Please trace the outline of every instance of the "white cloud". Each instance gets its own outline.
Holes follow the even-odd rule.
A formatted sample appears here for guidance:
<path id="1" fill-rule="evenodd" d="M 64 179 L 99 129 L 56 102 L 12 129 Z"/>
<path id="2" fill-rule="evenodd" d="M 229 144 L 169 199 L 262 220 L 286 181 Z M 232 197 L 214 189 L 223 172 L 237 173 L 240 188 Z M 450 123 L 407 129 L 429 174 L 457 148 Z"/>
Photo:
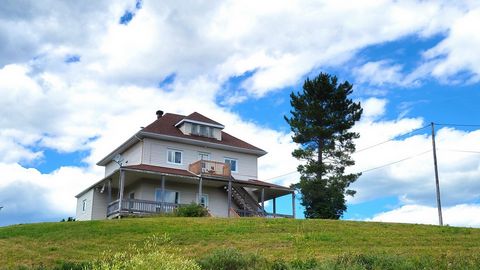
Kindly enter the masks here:
<path id="1" fill-rule="evenodd" d="M 424 57 L 432 62 L 426 62 L 432 64 L 431 73 L 433 76 L 445 81 L 452 80 L 452 76 L 462 72 L 470 72 L 477 77 L 480 73 L 480 57 L 477 52 L 480 45 L 480 37 L 474 34 L 477 28 L 476 26 L 480 24 L 480 6 L 469 11 L 463 16 L 454 21 L 450 29 L 448 36 L 437 45 L 424 53 Z"/>
<path id="2" fill-rule="evenodd" d="M 438 217 L 438 211 L 436 207 L 421 205 L 405 205 L 397 209 L 377 214 L 371 219 L 368 221 L 395 222 L 406 223 L 431 224 L 438 225 L 439 220 Z M 442 209 L 443 225 L 474 227 L 480 227 L 480 205 L 476 204 L 460 204 L 450 207 L 445 207 Z"/>
<path id="3" fill-rule="evenodd" d="M 141 127 L 154 120 L 156 110 L 187 114 L 195 110 L 226 124 L 227 131 L 270 152 L 259 161 L 260 179 L 266 179 L 295 170 L 297 161 L 290 156 L 295 147 L 288 133 L 273 130 L 244 120 L 227 108 L 216 104 L 220 93 L 226 97 L 224 105 L 230 105 L 248 98 L 263 96 L 274 90 L 295 84 L 310 71 L 327 66 L 341 66 L 353 57 L 358 50 L 366 46 L 394 40 L 409 35 L 431 36 L 440 33 L 448 33 L 447 38 L 425 56 L 436 62 L 439 55 L 447 55 L 454 67 L 476 70 L 474 61 L 457 55 L 465 35 L 474 30 L 468 24 L 475 21 L 476 11 L 467 12 L 463 6 L 450 2 L 384 1 L 358 1 L 346 5 L 332 1 L 318 2 L 289 1 L 283 2 L 230 1 L 219 3 L 146 2 L 127 26 L 118 23 L 126 8 L 132 8 L 134 1 L 108 3 L 90 2 L 7 2 L 0 11 L 0 112 L 4 117 L 0 118 L 0 161 L 5 174 L 0 183 L 0 188 L 10 194 L 29 185 L 38 192 L 46 193 L 43 199 L 52 205 L 51 211 L 70 213 L 75 200 L 72 195 L 100 178 L 103 172 L 93 164 Z M 409 183 L 429 183 L 429 161 L 425 160 L 415 173 L 405 167 L 395 166 L 398 172 L 383 170 L 362 177 L 358 183 L 358 201 L 376 197 L 376 193 L 409 194 L 408 199 L 420 201 L 427 195 L 414 192 Z M 385 111 L 386 99 L 366 99 L 365 104 L 365 120 L 357 126 L 362 135 L 357 147 L 361 148 L 421 126 L 424 122 L 419 118 L 400 118 L 394 121 L 378 121 Z M 17 164 L 42 159 L 42 152 L 35 148 L 48 148 L 63 152 L 90 150 L 86 168 L 61 168 L 50 174 L 43 174 L 33 169 L 23 168 Z M 387 145 L 387 158 L 380 151 L 358 156 L 356 169 L 367 168 L 411 154 L 428 143 L 428 136 L 419 136 Z M 468 162 L 458 153 L 440 159 L 447 187 L 459 179 L 469 179 L 456 190 L 476 188 L 473 180 L 476 176 L 475 163 Z M 402 67 L 380 62 L 366 63 L 359 71 L 365 79 L 381 85 L 398 79 Z M 229 95 L 221 92 L 221 86 L 230 78 L 246 72 L 254 73 L 242 83 L 247 94 Z M 467 139 L 474 142 L 478 134 L 439 130 L 439 146 Z M 169 74 L 177 75 L 168 90 L 157 86 Z M 292 174 L 274 180 L 287 185 L 297 180 L 299 175 Z M 435 68 L 437 74 L 453 72 L 431 64 L 422 75 Z M 66 55 L 79 55 L 80 62 L 65 64 Z M 450 165 L 453 161 L 464 166 L 465 174 L 459 178 L 456 167 Z M 477 40 L 467 40 L 470 53 Z M 472 196 L 467 192 L 458 192 L 459 196 Z"/>

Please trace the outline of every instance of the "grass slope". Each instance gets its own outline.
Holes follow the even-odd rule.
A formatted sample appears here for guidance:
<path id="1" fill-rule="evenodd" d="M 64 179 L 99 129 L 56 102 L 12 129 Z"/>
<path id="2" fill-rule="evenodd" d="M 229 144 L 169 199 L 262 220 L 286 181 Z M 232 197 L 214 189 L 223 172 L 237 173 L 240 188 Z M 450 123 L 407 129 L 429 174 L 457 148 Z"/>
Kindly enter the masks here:
<path id="1" fill-rule="evenodd" d="M 105 250 L 122 251 L 130 244 L 142 244 L 149 236 L 167 234 L 173 241 L 173 245 L 182 249 L 183 255 L 193 258 L 199 258 L 219 248 L 233 247 L 242 251 L 257 253 L 271 260 L 278 258 L 286 260 L 315 258 L 322 260 L 347 253 L 362 254 L 386 254 L 408 258 L 429 257 L 441 258 L 450 257 L 468 258 L 480 254 L 480 229 L 418 225 L 339 221 L 245 218 L 231 219 L 209 218 L 182 218 L 161 217 L 148 218 L 79 222 L 45 223 L 9 226 L 0 228 L 0 266 L 7 267 L 41 265 L 51 266 L 61 261 L 80 262 L 99 258 Z"/>

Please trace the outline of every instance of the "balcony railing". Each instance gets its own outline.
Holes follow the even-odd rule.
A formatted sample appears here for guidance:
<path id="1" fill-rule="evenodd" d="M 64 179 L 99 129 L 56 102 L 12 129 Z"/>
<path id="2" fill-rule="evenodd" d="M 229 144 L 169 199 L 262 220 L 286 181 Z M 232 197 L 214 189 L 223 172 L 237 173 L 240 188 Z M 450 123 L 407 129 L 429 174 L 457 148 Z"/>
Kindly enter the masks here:
<path id="1" fill-rule="evenodd" d="M 123 199 L 121 205 L 121 209 L 119 212 L 119 200 L 116 200 L 110 203 L 107 207 L 107 217 L 112 215 L 121 213 L 142 214 L 150 214 L 171 213 L 177 208 L 183 204 L 178 204 L 172 203 L 151 201 L 147 200 L 129 199 Z"/>
<path id="2" fill-rule="evenodd" d="M 199 160 L 189 165 L 189 171 L 190 171 L 196 174 L 208 175 L 225 177 L 229 177 L 231 174 L 230 168 L 228 164 L 220 162 L 207 160 Z"/>

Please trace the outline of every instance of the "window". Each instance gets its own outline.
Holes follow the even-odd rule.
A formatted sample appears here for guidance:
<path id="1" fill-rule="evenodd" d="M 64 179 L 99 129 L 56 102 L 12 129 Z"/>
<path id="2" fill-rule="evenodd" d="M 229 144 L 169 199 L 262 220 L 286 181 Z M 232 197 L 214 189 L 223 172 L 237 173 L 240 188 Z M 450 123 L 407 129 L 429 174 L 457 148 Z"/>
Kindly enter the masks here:
<path id="1" fill-rule="evenodd" d="M 231 173 L 232 172 L 238 172 L 237 160 L 235 159 L 229 158 L 225 158 L 225 163 L 229 165 Z"/>
<path id="2" fill-rule="evenodd" d="M 179 192 L 177 191 L 169 190 L 165 189 L 165 202 L 169 203 L 173 203 L 178 204 L 179 202 Z M 162 200 L 162 189 L 158 188 L 155 191 L 155 199 L 157 202 L 161 202 Z"/>
<path id="3" fill-rule="evenodd" d="M 208 126 L 196 124 L 191 124 L 191 134 L 196 135 L 207 137 L 213 137 L 213 128 Z"/>
<path id="4" fill-rule="evenodd" d="M 168 149 L 167 154 L 167 162 L 173 164 L 182 164 L 182 151 L 176 150 Z"/>
<path id="5" fill-rule="evenodd" d="M 198 198 L 199 194 L 198 193 L 196 194 L 197 200 L 201 206 L 206 207 L 204 208 L 208 208 L 208 194 L 206 194 L 202 193 L 202 195 L 199 201 Z"/>
<path id="6" fill-rule="evenodd" d="M 85 198 L 82 202 L 82 212 L 85 212 L 87 207 L 87 201 Z"/>

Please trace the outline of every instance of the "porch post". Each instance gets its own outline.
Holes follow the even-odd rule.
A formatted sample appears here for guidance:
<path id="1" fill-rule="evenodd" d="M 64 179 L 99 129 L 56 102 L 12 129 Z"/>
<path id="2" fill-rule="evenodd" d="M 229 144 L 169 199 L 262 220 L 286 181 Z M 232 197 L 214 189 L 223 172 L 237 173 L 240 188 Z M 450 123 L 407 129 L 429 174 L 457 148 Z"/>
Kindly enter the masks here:
<path id="1" fill-rule="evenodd" d="M 124 191 L 125 171 L 121 169 L 120 170 L 120 177 L 119 182 L 120 180 L 119 187 L 119 218 L 122 208 L 123 195 Z"/>
<path id="2" fill-rule="evenodd" d="M 232 183 L 231 178 L 228 183 L 228 217 L 230 217 L 231 202 L 232 192 Z"/>
<path id="3" fill-rule="evenodd" d="M 292 195 L 292 211 L 293 217 L 295 220 L 295 211 L 296 213 L 295 206 L 295 193 L 293 190 Z"/>
<path id="4" fill-rule="evenodd" d="M 276 198 L 273 198 L 273 216 L 275 219 L 276 215 Z"/>
<path id="5" fill-rule="evenodd" d="M 265 211 L 264 204 L 264 195 L 265 191 L 264 193 L 264 188 L 262 188 L 261 193 L 261 205 L 262 211 Z"/>
<path id="6" fill-rule="evenodd" d="M 197 200 L 197 204 L 200 204 L 201 203 L 202 191 L 203 193 L 202 186 L 203 178 L 201 177 L 200 176 L 199 180 L 198 195 L 199 193 Z"/>
<path id="7" fill-rule="evenodd" d="M 110 204 L 112 201 L 112 188 L 111 184 L 112 180 L 110 178 L 107 183 L 108 200 L 108 204 Z"/>
<path id="8" fill-rule="evenodd" d="M 164 212 L 165 204 L 164 206 L 165 198 L 165 177 L 163 174 L 161 177 L 161 212 Z"/>

